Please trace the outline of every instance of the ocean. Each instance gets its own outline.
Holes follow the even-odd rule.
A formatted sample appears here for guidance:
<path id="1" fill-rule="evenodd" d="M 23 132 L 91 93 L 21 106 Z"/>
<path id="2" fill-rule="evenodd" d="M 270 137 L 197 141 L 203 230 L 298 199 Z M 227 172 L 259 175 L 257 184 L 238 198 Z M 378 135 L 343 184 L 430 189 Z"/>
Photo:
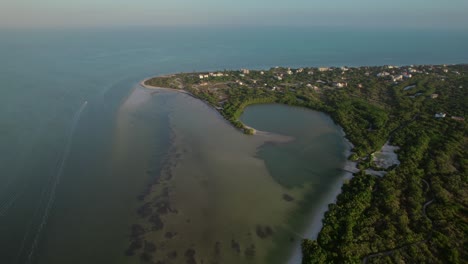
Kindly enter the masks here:
<path id="1" fill-rule="evenodd" d="M 146 77 L 171 73 L 245 68 L 258 69 L 274 67 L 390 65 L 468 63 L 468 32 L 451 31 L 324 28 L 225 28 L 207 27 L 201 28 L 49 29 L 0 29 L 0 262 L 5 263 L 77 263 L 125 262 L 134 260 L 126 257 L 123 251 L 129 244 L 130 229 L 141 201 L 135 198 L 165 166 L 176 144 L 177 131 L 197 131 L 195 124 L 174 122 L 174 116 L 183 116 L 174 104 L 181 100 L 173 95 L 159 95 L 142 103 L 140 108 L 122 110 L 137 88 L 138 82 Z M 266 161 L 261 173 L 269 173 L 274 180 L 282 177 L 284 169 L 268 161 L 282 156 L 280 151 L 268 151 L 271 146 L 267 144 L 255 153 Z M 179 171 L 180 175 L 191 165 L 188 161 Z M 188 140 L 193 148 L 198 142 L 196 136 L 192 140 Z M 259 126 L 272 127 L 260 122 Z"/>

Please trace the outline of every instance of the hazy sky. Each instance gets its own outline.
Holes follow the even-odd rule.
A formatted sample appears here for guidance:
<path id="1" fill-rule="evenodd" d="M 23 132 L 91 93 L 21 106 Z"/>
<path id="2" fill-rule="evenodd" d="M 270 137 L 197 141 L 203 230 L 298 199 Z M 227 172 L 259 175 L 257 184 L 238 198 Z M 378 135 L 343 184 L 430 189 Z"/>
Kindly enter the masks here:
<path id="1" fill-rule="evenodd" d="M 133 26 L 202 25 L 268 25 L 327 26 L 385 27 L 438 28 L 459 28 L 468 29 L 468 0 L 395 0 L 391 1 L 375 0 L 244 0 L 171 0 L 167 1 L 153 0 L 0 0 L 0 27 L 84 27 Z"/>

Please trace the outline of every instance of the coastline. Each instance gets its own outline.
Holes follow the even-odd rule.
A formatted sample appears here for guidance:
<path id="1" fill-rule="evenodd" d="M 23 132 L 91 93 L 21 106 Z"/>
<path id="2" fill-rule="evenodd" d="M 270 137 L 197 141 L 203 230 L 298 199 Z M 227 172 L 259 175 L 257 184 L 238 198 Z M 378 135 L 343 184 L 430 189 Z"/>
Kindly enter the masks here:
<path id="1" fill-rule="evenodd" d="M 348 159 L 351 156 L 354 145 L 348 139 L 342 127 L 335 123 L 339 127 L 342 132 L 343 139 L 347 146 L 347 148 L 344 153 L 346 160 L 341 169 L 342 171 L 338 180 L 330 188 L 330 192 L 322 198 L 322 204 L 317 212 L 311 217 L 309 225 L 304 230 L 302 239 L 316 239 L 322 227 L 322 222 L 325 216 L 325 214 L 328 210 L 329 204 L 336 202 L 338 196 L 342 191 L 342 186 L 353 177 L 353 173 L 360 171 L 356 167 L 357 162 L 354 162 Z M 139 83 L 143 88 L 155 90 L 162 90 L 178 92 L 191 96 L 203 102 L 218 113 L 222 119 L 232 125 L 216 108 L 188 91 L 181 89 L 151 86 L 146 84 L 147 81 L 153 78 L 164 77 L 166 76 L 155 76 L 143 80 Z M 291 264 L 296 263 L 300 263 L 302 259 L 302 250 L 300 244 L 292 251 L 288 259 L 287 263 Z M 271 136 L 276 134 L 269 132 L 258 130 L 252 127 L 248 126 L 241 122 L 245 129 L 250 129 L 254 131 L 253 135 L 264 136 Z M 292 138 L 284 141 L 287 142 L 294 139 Z M 322 112 L 328 115 L 328 113 Z"/>
<path id="2" fill-rule="evenodd" d="M 139 81 L 139 85 L 143 87 L 143 88 L 155 90 L 157 89 L 164 90 L 176 91 L 182 93 L 187 94 L 198 99 L 195 95 L 182 89 L 178 89 L 162 87 L 157 87 L 149 85 L 146 84 L 147 81 L 154 78 L 166 77 L 170 77 L 173 75 L 167 75 L 163 76 L 159 76 L 151 77 L 145 79 L 140 82 Z"/>
<path id="3" fill-rule="evenodd" d="M 175 75 L 164 75 L 162 76 L 156 76 L 147 78 L 139 82 L 139 85 L 144 88 L 154 90 L 161 90 L 172 91 L 181 93 L 186 94 L 203 102 L 208 106 L 217 112 L 222 119 L 229 124 L 234 127 L 234 125 L 225 118 L 218 109 L 204 100 L 189 92 L 183 89 L 179 89 L 163 87 L 158 87 L 145 84 L 149 79 L 164 77 L 170 77 Z M 269 136 L 280 136 L 285 137 L 284 141 L 286 142 L 294 139 L 292 137 L 276 134 L 271 132 L 258 130 L 245 124 L 238 120 L 243 126 L 240 130 L 247 134 L 245 131 L 251 131 L 250 135 Z"/>
<path id="4" fill-rule="evenodd" d="M 310 219 L 310 225 L 304 230 L 304 234 L 303 239 L 308 239 L 315 240 L 320 232 L 323 226 L 322 220 L 323 221 L 326 213 L 329 209 L 329 205 L 337 202 L 337 197 L 342 193 L 342 189 L 343 185 L 353 177 L 353 174 L 360 170 L 357 169 L 357 162 L 351 161 L 349 158 L 353 152 L 354 145 L 346 138 L 346 134 L 338 124 L 341 130 L 343 139 L 347 146 L 347 148 L 344 153 L 346 160 L 343 165 L 341 174 L 339 178 L 331 187 L 327 195 L 322 198 L 322 204 L 315 215 Z M 290 264 L 294 264 L 301 263 L 303 255 L 301 246 L 299 246 L 291 255 L 287 263 Z M 353 172 L 353 169 L 358 171 Z"/>

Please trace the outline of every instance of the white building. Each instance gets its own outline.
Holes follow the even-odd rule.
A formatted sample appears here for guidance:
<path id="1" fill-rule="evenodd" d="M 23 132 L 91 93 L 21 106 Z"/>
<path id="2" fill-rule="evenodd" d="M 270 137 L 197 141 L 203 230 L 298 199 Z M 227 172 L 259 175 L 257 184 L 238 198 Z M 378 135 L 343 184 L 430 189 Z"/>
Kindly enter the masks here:
<path id="1" fill-rule="evenodd" d="M 378 77 L 385 77 L 390 75 L 390 73 L 383 71 L 385 72 L 378 73 L 377 76 Z"/>
<path id="2" fill-rule="evenodd" d="M 395 82 L 403 80 L 403 75 L 398 75 L 393 77 L 393 81 Z"/>
<path id="3" fill-rule="evenodd" d="M 339 88 L 347 87 L 347 83 L 343 82 L 336 82 L 332 84 L 334 85 L 332 86 Z"/>
<path id="4" fill-rule="evenodd" d="M 412 78 L 412 74 L 406 72 L 402 74 L 404 78 Z"/>

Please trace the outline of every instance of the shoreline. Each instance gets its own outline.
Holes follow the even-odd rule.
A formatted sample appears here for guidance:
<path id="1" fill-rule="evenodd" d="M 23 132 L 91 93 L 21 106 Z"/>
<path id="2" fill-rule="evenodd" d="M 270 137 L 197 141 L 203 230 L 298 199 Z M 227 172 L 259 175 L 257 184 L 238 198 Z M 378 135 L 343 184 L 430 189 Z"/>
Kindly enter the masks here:
<path id="1" fill-rule="evenodd" d="M 353 152 L 351 151 L 355 146 L 346 138 L 346 134 L 341 127 L 342 126 L 337 125 L 341 128 L 342 136 L 344 141 L 347 146 L 347 148 L 344 152 L 346 159 L 342 166 L 340 176 L 337 180 L 331 187 L 327 195 L 323 196 L 322 199 L 323 204 L 320 207 L 315 215 L 310 218 L 310 225 L 304 229 L 303 235 L 303 239 L 310 239 L 315 240 L 320 232 L 323 226 L 323 222 L 326 213 L 329 209 L 329 205 L 337 202 L 337 198 L 342 192 L 342 188 L 344 184 L 351 179 L 356 172 L 352 172 L 351 169 L 359 171 L 357 168 L 357 162 L 351 161 L 349 158 Z M 292 264 L 301 263 L 302 259 L 302 249 L 300 245 L 299 247 L 293 251 L 287 263 L 288 264 Z"/>
<path id="2" fill-rule="evenodd" d="M 191 93 L 182 89 L 178 89 L 162 87 L 158 87 L 149 85 L 146 84 L 147 81 L 154 78 L 167 77 L 174 76 L 172 75 L 163 75 L 165 76 L 161 76 L 151 77 L 147 78 L 139 82 L 139 85 L 144 88 L 153 90 L 158 89 L 165 90 L 176 91 L 182 93 L 187 94 L 191 96 L 200 100 L 200 99 Z"/>
<path id="3" fill-rule="evenodd" d="M 179 89 L 163 87 L 159 87 L 148 85 L 145 83 L 149 80 L 155 78 L 168 77 L 175 76 L 172 74 L 170 75 L 166 75 L 150 77 L 143 80 L 139 82 L 140 86 L 146 89 L 157 90 L 157 89 L 177 92 L 189 95 L 190 96 L 203 102 L 208 106 L 217 112 L 222 119 L 228 123 L 233 127 L 237 129 L 231 122 L 224 117 L 218 109 L 204 100 L 189 92 L 183 89 Z M 277 136 L 277 135 L 290 138 L 289 136 L 282 135 L 266 131 L 264 131 L 258 130 L 243 123 L 239 120 L 238 120 L 243 126 L 243 128 L 239 129 L 240 130 L 245 133 L 246 135 L 245 130 L 249 130 L 253 133 L 249 135 L 268 136 Z M 293 138 L 289 139 L 293 141 Z"/>
<path id="4" fill-rule="evenodd" d="M 342 166 L 340 176 L 336 183 L 330 186 L 330 191 L 327 195 L 323 197 L 323 204 L 319 209 L 315 215 L 311 217 L 310 224 L 304 230 L 302 239 L 315 239 L 320 232 L 323 226 L 322 222 L 328 209 L 329 204 L 336 203 L 338 195 L 341 194 L 343 185 L 354 176 L 352 175 L 359 171 L 356 167 L 357 163 L 348 159 L 351 156 L 354 145 L 346 138 L 346 134 L 343 129 L 339 124 L 335 123 L 339 127 L 342 132 L 343 139 L 347 146 L 347 148 L 344 153 L 346 160 Z M 165 76 L 158 76 L 146 78 L 139 83 L 141 87 L 154 90 L 158 89 L 162 90 L 179 92 L 193 97 L 203 102 L 217 112 L 223 120 L 227 122 L 235 128 L 220 112 L 218 109 L 191 93 L 185 90 L 147 85 L 146 82 L 151 79 L 160 77 L 175 76 L 173 75 L 167 75 Z M 302 249 L 300 245 L 291 252 L 287 262 L 288 264 L 299 263 L 302 259 Z M 255 128 L 248 126 L 241 122 L 245 129 L 251 129 L 254 133 L 251 135 L 266 136 L 275 135 L 274 133 L 257 130 Z M 331 116 L 329 117 L 335 122 Z M 322 112 L 324 113 L 328 115 L 328 113 Z M 287 143 L 289 140 L 285 140 Z"/>

